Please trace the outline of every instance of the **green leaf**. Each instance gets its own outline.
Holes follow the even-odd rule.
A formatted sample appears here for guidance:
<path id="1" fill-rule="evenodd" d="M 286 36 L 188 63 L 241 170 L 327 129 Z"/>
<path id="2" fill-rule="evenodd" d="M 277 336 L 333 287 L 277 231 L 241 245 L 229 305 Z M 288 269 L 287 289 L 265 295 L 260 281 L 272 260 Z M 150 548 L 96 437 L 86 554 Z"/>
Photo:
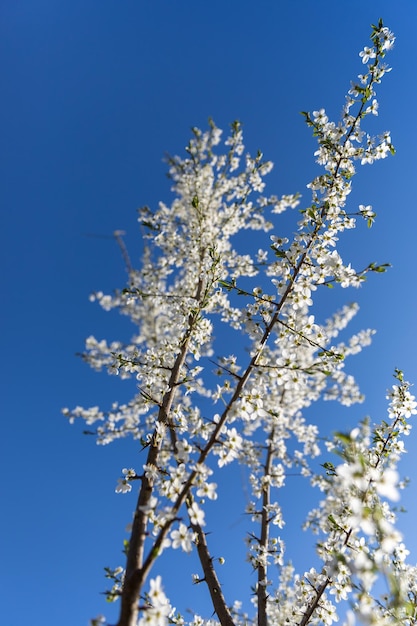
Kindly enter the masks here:
<path id="1" fill-rule="evenodd" d="M 351 437 L 349 433 L 336 432 L 335 435 L 342 443 L 346 444 L 350 444 L 351 442 Z"/>
<path id="2" fill-rule="evenodd" d="M 141 223 L 144 227 L 149 228 L 149 229 L 155 231 L 157 231 L 161 228 L 157 225 L 154 225 L 152 222 L 145 219 L 140 221 L 142 222 Z"/>
<path id="3" fill-rule="evenodd" d="M 280 258 L 286 258 L 286 253 L 282 250 L 276 249 L 275 247 L 271 246 L 276 256 Z"/>
<path id="4" fill-rule="evenodd" d="M 394 377 L 401 382 L 405 381 L 404 380 L 404 376 L 403 373 L 400 369 L 396 368 L 395 367 L 395 372 Z"/>
<path id="5" fill-rule="evenodd" d="M 232 284 L 228 282 L 223 280 L 219 280 L 218 283 L 221 287 L 224 287 L 227 291 L 231 291 L 233 289 L 233 285 Z"/>
<path id="6" fill-rule="evenodd" d="M 329 462 L 325 462 L 322 466 L 326 471 L 326 474 L 329 475 L 335 475 L 336 471 L 336 469 L 333 463 Z"/>

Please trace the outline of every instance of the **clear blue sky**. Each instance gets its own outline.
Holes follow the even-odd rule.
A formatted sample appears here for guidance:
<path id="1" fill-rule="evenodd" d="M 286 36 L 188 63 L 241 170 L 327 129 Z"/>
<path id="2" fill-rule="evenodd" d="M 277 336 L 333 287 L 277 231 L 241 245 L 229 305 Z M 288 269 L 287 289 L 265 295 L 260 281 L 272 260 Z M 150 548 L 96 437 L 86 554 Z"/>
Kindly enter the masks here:
<path id="1" fill-rule="evenodd" d="M 361 292 L 339 292 L 334 304 L 357 299 L 362 307 L 355 325 L 379 330 L 372 347 L 350 363 L 368 399 L 350 413 L 334 405 L 327 413 L 327 429 L 341 429 L 343 424 L 369 414 L 376 420 L 385 414 L 384 395 L 394 367 L 404 368 L 407 378 L 417 382 L 416 217 L 416 43 L 417 3 L 413 0 L 344 3 L 331 0 L 212 0 L 208 2 L 184 0 L 4 0 L 0 9 L 1 118 L 2 330 L 1 459 L 3 482 L 3 505 L 0 520 L 2 610 L 0 621 L 5 626 L 47 625 L 84 626 L 101 611 L 114 618 L 99 592 L 106 588 L 102 567 L 118 564 L 124 526 L 129 522 L 135 499 L 113 493 L 121 468 L 136 464 L 137 448 L 125 441 L 102 449 L 61 416 L 62 406 L 105 404 L 128 397 L 132 390 L 118 381 L 90 371 L 75 355 L 89 334 L 114 340 L 130 331 L 126 321 L 105 313 L 87 300 L 90 291 L 122 288 L 125 275 L 121 256 L 110 236 L 115 229 L 125 229 L 132 259 L 140 257 L 135 208 L 169 198 L 163 153 L 180 153 L 188 141 L 190 125 L 204 126 L 209 115 L 223 128 L 235 119 L 243 121 L 247 147 L 254 153 L 259 147 L 276 166 L 268 181 L 270 193 L 303 192 L 314 170 L 314 142 L 298 111 L 325 108 L 337 118 L 350 80 L 362 70 L 358 53 L 367 42 L 371 23 L 382 17 L 398 38 L 388 61 L 394 68 L 379 91 L 380 113 L 371 130 L 391 130 L 397 156 L 363 169 L 354 182 L 353 202 L 373 205 L 379 216 L 371 232 L 359 231 L 347 250 L 358 267 L 372 261 L 393 263 L 388 275 L 372 276 Z M 415 480 L 403 499 L 410 513 L 401 522 L 416 559 L 417 428 L 407 443 L 411 450 L 402 469 Z M 229 581 L 230 573 L 225 576 L 232 589 L 242 589 L 242 580 Z M 241 516 L 236 512 L 236 528 L 243 532 Z M 165 570 L 174 579 L 175 564 Z"/>

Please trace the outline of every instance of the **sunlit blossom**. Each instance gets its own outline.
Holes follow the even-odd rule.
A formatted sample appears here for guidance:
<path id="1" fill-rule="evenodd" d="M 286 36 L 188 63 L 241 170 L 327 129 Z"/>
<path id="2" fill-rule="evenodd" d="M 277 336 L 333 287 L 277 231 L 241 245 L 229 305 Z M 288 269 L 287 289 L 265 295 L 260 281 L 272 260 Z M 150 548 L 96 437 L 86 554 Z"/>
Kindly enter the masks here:
<path id="1" fill-rule="evenodd" d="M 368 420 L 344 432 L 335 408 L 335 439 L 326 441 L 314 420 L 313 405 L 321 400 L 334 400 L 347 407 L 364 399 L 346 363 L 372 342 L 373 329 L 360 330 L 349 336 L 347 327 L 360 308 L 355 304 L 343 306 L 325 319 L 317 307 L 317 293 L 335 287 L 358 288 L 370 272 L 382 273 L 386 267 L 373 264 L 358 270 L 340 245 L 362 219 L 372 226 L 376 214 L 371 204 L 348 205 L 358 164 L 372 164 L 394 152 L 389 131 L 373 137 L 363 129 L 367 116 L 380 112 L 375 88 L 389 69 L 382 61 L 395 42 L 392 34 L 381 22 L 372 28 L 372 42 L 359 53 L 365 68 L 351 84 L 338 122 L 323 108 L 303 114 L 316 139 L 317 172 L 307 186 L 306 199 L 297 194 L 266 194 L 266 176 L 273 166 L 260 152 L 254 157 L 245 148 L 241 123 L 234 122 L 226 139 L 211 120 L 206 131 L 194 128 L 184 156 L 168 157 L 173 199 L 138 211 L 144 239 L 142 264 L 135 270 L 128 264 L 127 286 L 111 295 L 98 291 L 89 297 L 106 311 L 116 310 L 134 322 L 132 337 L 124 342 L 87 337 L 84 358 L 92 368 L 131 380 L 136 391 L 130 401 L 102 410 L 97 406 L 63 410 L 69 421 L 81 420 L 95 431 L 98 443 L 107 444 L 131 435 L 140 454 L 138 469 L 124 468 L 115 492 L 127 493 L 137 486 L 138 498 L 131 527 L 132 538 L 123 545 L 129 565 L 124 569 L 106 570 L 114 585 L 107 599 L 118 599 L 123 588 L 122 605 L 139 575 L 145 580 L 163 550 L 196 551 L 203 571 L 192 579 L 222 601 L 214 579 L 217 566 L 230 563 L 207 547 L 219 534 L 202 531 L 212 506 L 223 505 L 222 524 L 227 524 L 226 465 L 241 464 L 246 500 L 247 558 L 254 571 L 252 605 L 266 608 L 260 623 L 294 626 L 310 623 L 330 625 L 339 620 L 336 606 L 348 602 L 363 623 L 391 624 L 392 614 L 408 624 L 408 597 L 417 598 L 416 571 L 407 562 L 408 552 L 396 527 L 395 503 L 402 485 L 397 468 L 417 405 L 401 372 L 396 371 L 396 383 L 388 393 L 388 412 L 375 427 Z M 305 524 L 316 536 L 317 566 L 299 574 L 287 559 L 288 546 L 280 534 L 285 522 L 280 490 L 308 477 L 318 490 L 318 505 L 308 514 Z M 186 625 L 185 617 L 171 607 L 159 575 L 142 585 L 136 598 L 128 598 L 129 610 L 139 609 L 138 626 Z M 257 619 L 243 613 L 240 601 L 224 605 L 225 623 L 252 626 Z M 299 206 L 295 236 L 284 236 L 281 213 Z M 387 598 L 374 600 L 374 585 L 382 572 L 388 584 Z M 193 614 L 189 626 L 217 626 L 217 620 Z M 242 250 L 242 235 L 254 239 L 249 251 Z M 354 613 L 347 613 L 346 626 L 354 624 Z M 315 475 L 320 453 L 327 457 Z M 223 341 L 223 329 L 229 329 L 231 338 Z"/>

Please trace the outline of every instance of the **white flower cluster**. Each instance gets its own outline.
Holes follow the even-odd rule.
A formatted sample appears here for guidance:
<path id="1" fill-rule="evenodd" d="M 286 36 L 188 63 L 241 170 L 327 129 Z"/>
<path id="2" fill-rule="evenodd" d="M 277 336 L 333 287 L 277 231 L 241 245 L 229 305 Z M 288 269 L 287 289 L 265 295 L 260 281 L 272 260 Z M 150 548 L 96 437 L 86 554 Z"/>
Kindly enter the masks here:
<path id="1" fill-rule="evenodd" d="M 157 576 L 156 578 L 150 580 L 150 589 L 147 595 L 147 601 L 141 617 L 138 623 L 138 626 L 167 626 L 171 621 L 170 616 L 176 610 L 171 607 L 170 603 L 163 590 L 161 576 Z"/>
<path id="2" fill-rule="evenodd" d="M 417 403 L 409 390 L 409 384 L 403 380 L 402 372 L 397 371 L 396 375 L 401 384 L 394 385 L 388 395 L 390 402 L 388 413 L 389 420 L 371 430 L 367 421 L 347 435 L 339 434 L 334 441 L 334 449 L 345 461 L 337 467 L 327 462 L 328 477 L 313 479 L 326 494 L 319 509 L 311 512 L 306 526 L 324 535 L 323 541 L 319 541 L 319 554 L 323 560 L 326 577 L 326 586 L 337 599 L 340 595 L 337 582 L 341 575 L 345 585 L 350 585 L 355 591 L 349 590 L 356 598 L 356 611 L 366 623 L 385 623 L 380 601 L 372 598 L 371 592 L 378 576 L 378 572 L 382 572 L 390 584 L 391 592 L 386 614 L 406 615 L 406 601 L 409 587 L 415 588 L 415 580 L 406 575 L 407 569 L 403 565 L 407 552 L 402 541 L 402 537 L 395 527 L 396 516 L 389 503 L 398 501 L 400 482 L 396 466 L 405 449 L 402 438 L 410 433 L 411 427 L 408 419 L 417 412 Z M 377 614 L 382 621 L 372 621 Z"/>
<path id="3" fill-rule="evenodd" d="M 360 54 L 367 69 L 351 87 L 339 122 L 330 121 L 324 108 L 304 115 L 319 143 L 315 156 L 322 170 L 308 186 L 312 201 L 301 206 L 297 232 L 291 237 L 282 236 L 281 214 L 300 205 L 300 194 L 265 195 L 265 177 L 273 166 L 259 152 L 254 158 L 245 151 L 241 126 L 236 122 L 221 148 L 222 133 L 211 120 L 207 132 L 195 128 L 184 157 L 174 156 L 168 160 L 174 198 L 170 205 L 161 202 L 155 211 L 145 207 L 138 212 L 145 239 L 141 268 L 133 269 L 128 262 L 129 283 L 113 296 L 97 292 L 92 296 L 106 311 L 116 309 L 131 320 L 136 330 L 128 343 L 87 338 L 84 358 L 93 368 L 135 380 L 136 391 L 131 401 L 102 412 L 97 406 L 63 411 L 70 420 L 81 419 L 96 430 L 98 442 L 104 444 L 131 435 L 141 444 L 140 470 L 124 469 L 115 489 L 119 493 L 131 492 L 135 480 L 139 487 L 123 581 L 115 581 L 124 611 L 131 612 L 131 624 L 158 626 L 186 621 L 173 610 L 162 589 L 160 575 L 151 580 L 145 604 L 137 602 L 150 571 L 162 550 L 179 549 L 190 554 L 196 547 L 204 574 L 194 581 L 207 583 L 220 621 L 238 626 L 253 623 L 236 602 L 231 610 L 224 599 L 207 543 L 206 520 L 223 484 L 219 472 L 234 461 L 247 468 L 249 501 L 247 509 L 253 528 L 247 540 L 249 561 L 257 573 L 254 601 L 260 624 L 299 626 L 337 622 L 336 603 L 349 600 L 364 623 L 389 623 L 394 614 L 407 623 L 407 597 L 416 597 L 415 570 L 405 563 L 407 551 L 395 526 L 395 515 L 388 502 L 398 500 L 400 483 L 396 465 L 404 449 L 402 438 L 410 432 L 408 418 L 416 412 L 416 403 L 398 371 L 398 383 L 390 393 L 389 421 L 371 431 L 367 423 L 331 443 L 344 460 L 339 465 L 325 464 L 327 475 L 312 478 L 325 495 L 322 503 L 310 513 L 306 525 L 318 534 L 317 550 L 324 567 L 298 575 L 284 560 L 287 548 L 279 533 L 286 523 L 278 498 L 290 472 L 312 477 L 311 461 L 320 455 L 318 426 L 307 419 L 306 409 L 320 399 L 335 400 L 347 406 L 364 399 L 353 377 L 345 371 L 346 359 L 370 344 L 373 331 L 367 328 L 346 339 L 345 329 L 359 308 L 353 303 L 321 322 L 313 308 L 317 290 L 329 287 L 360 287 L 369 272 L 384 272 L 385 264 L 357 270 L 342 258 L 338 243 L 340 234 L 355 228 L 357 215 L 371 226 L 376 215 L 371 205 L 360 204 L 356 213 L 346 211 L 356 165 L 375 162 L 394 151 L 388 131 L 371 138 L 360 127 L 367 116 L 379 114 L 375 88 L 389 69 L 382 63 L 395 38 L 381 22 L 373 28 L 372 44 Z M 390 581 L 390 592 L 384 601 L 372 599 L 373 585 L 381 571 Z M 244 231 L 256 231 L 257 243 L 241 253 Z M 196 615 L 190 623 L 194 626 L 215 624 Z M 243 335 L 248 357 L 240 350 Z M 231 338 L 222 340 L 227 327 Z"/>

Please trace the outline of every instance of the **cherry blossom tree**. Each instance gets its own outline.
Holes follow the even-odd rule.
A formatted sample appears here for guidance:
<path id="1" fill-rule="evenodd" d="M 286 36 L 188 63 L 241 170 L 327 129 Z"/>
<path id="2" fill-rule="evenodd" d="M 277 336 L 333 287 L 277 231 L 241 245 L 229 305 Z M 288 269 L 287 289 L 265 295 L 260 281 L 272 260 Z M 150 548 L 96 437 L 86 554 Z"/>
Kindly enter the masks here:
<path id="1" fill-rule="evenodd" d="M 195 613 L 189 623 L 227 626 L 332 624 L 341 614 L 346 624 L 417 624 L 417 569 L 406 562 L 408 552 L 396 527 L 393 507 L 403 486 L 396 468 L 417 406 L 401 371 L 395 370 L 396 383 L 388 393 L 388 414 L 376 427 L 366 420 L 348 433 L 340 432 L 326 440 L 306 417 L 305 410 L 318 399 L 335 400 L 347 406 L 362 400 L 360 389 L 345 368 L 346 359 L 370 343 L 373 330 L 364 330 L 345 340 L 339 337 L 359 308 L 349 304 L 320 323 L 314 312 L 314 294 L 325 287 L 359 288 L 369 272 L 384 272 L 385 266 L 372 263 L 358 271 L 343 259 L 338 248 L 338 236 L 364 218 L 370 227 L 376 215 L 371 206 L 347 207 L 356 164 L 370 164 L 394 152 L 389 132 L 373 137 L 361 128 L 368 115 L 378 115 L 376 88 L 389 69 L 383 62 L 395 38 L 381 21 L 372 28 L 371 43 L 360 54 L 365 69 L 348 91 L 339 123 L 330 121 L 324 109 L 303 115 L 319 144 L 315 155 L 322 171 L 307 186 L 312 197 L 305 205 L 299 195 L 266 195 L 264 179 L 273 166 L 259 152 L 254 158 L 245 152 L 241 126 L 235 122 L 227 139 L 211 120 L 207 132 L 195 128 L 185 156 L 168 159 L 174 197 L 169 206 L 161 202 L 154 212 L 146 206 L 138 212 L 144 241 L 142 264 L 134 269 L 119 231 L 114 234 L 123 252 L 128 274 L 128 286 L 111 296 L 98 292 L 91 296 L 106 310 L 115 309 L 132 320 L 136 330 L 129 344 L 88 338 L 84 358 L 94 369 L 137 380 L 135 397 L 106 411 L 94 407 L 63 410 L 70 420 L 83 419 L 102 445 L 130 436 L 141 444 L 136 468 L 124 468 L 115 490 L 121 494 L 138 489 L 124 566 L 105 569 L 114 586 L 107 592 L 108 600 L 120 602 L 119 626 L 159 626 L 188 623 L 166 596 L 158 565 L 161 554 L 173 549 L 197 553 L 201 567 L 193 583 L 206 586 L 215 613 L 204 618 Z M 257 576 L 253 591 L 247 585 L 247 598 L 226 598 L 219 580 L 218 567 L 237 567 L 212 554 L 207 526 L 220 488 L 223 468 L 235 462 L 246 468 L 250 498 L 247 508 L 247 558 Z M 285 523 L 279 499 L 291 471 L 296 471 L 322 492 L 316 508 L 309 513 L 304 526 L 314 532 L 320 566 L 296 573 L 280 533 Z M 280 214 L 297 208 L 300 216 L 296 233 L 292 237 L 281 234 Z M 239 251 L 245 231 L 255 231 L 257 251 Z M 382 577 L 386 581 L 383 595 L 376 590 Z M 244 343 L 248 352 L 232 350 L 234 345 Z M 242 600 L 251 600 L 254 609 L 242 608 Z M 315 461 L 324 452 L 326 460 L 321 466 Z M 105 623 L 100 616 L 92 624 Z"/>

